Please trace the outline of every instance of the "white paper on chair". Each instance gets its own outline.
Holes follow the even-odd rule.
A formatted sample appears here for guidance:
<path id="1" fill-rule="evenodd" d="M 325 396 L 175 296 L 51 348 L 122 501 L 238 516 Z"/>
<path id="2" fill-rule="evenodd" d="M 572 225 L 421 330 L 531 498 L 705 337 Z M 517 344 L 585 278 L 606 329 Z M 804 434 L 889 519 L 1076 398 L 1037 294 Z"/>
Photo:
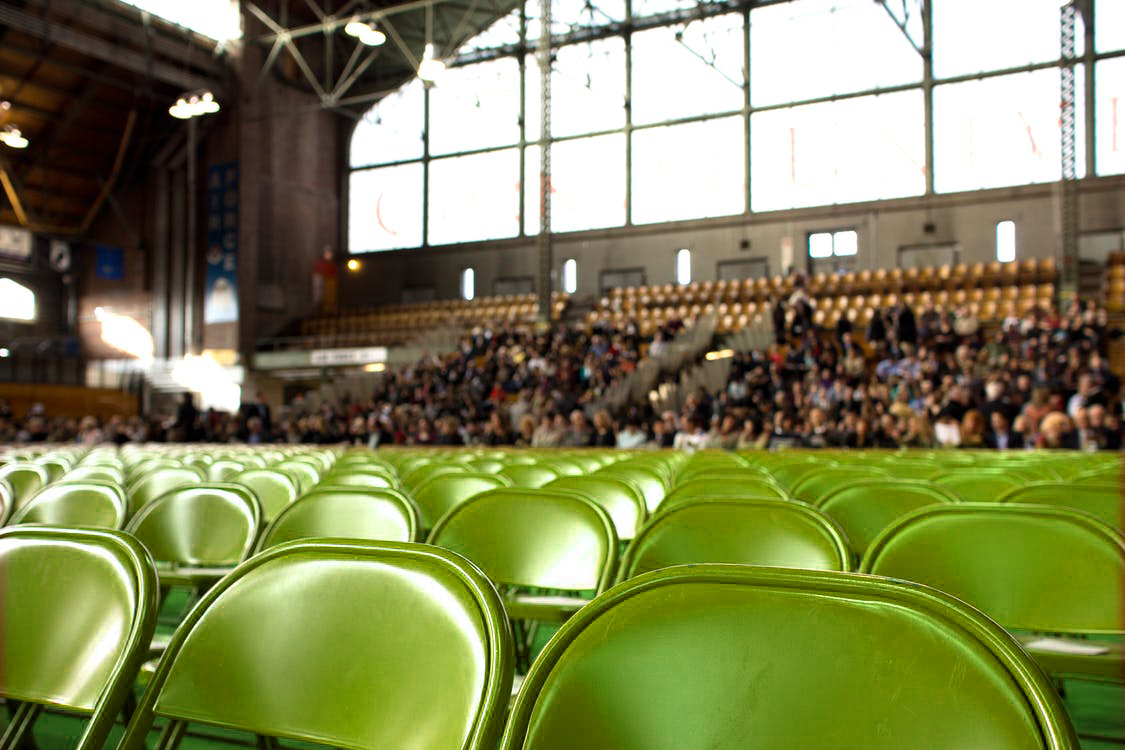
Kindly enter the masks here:
<path id="1" fill-rule="evenodd" d="M 1075 641 L 1050 638 L 1042 638 L 1025 643 L 1027 649 L 1048 652 L 1081 655 L 1097 655 L 1109 653 L 1109 649 L 1106 647 Z"/>

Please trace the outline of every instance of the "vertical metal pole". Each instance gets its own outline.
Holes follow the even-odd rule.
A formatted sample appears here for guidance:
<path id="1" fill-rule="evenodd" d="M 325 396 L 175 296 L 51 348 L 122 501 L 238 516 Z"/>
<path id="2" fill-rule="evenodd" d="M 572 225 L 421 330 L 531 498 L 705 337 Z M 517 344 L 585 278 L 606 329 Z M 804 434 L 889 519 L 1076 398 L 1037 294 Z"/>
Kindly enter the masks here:
<path id="1" fill-rule="evenodd" d="M 1080 8 L 1084 21 L 1084 63 L 1085 105 L 1084 120 L 1085 134 L 1086 176 L 1097 176 L 1097 166 L 1096 145 L 1097 141 L 1096 128 L 1095 19 L 1095 0 L 1082 0 Z"/>
<path id="2" fill-rule="evenodd" d="M 519 202 L 517 211 L 519 219 L 518 236 L 523 237 L 526 231 L 526 210 L 529 187 L 526 180 L 526 149 L 527 145 L 526 102 L 527 87 L 526 82 L 527 17 L 526 10 L 526 3 L 520 3 L 519 10 L 519 36 L 521 52 L 518 58 L 519 76 L 519 172 L 517 180 L 519 187 L 517 198 Z"/>
<path id="3" fill-rule="evenodd" d="M 196 296 L 195 279 L 197 264 L 197 206 L 196 195 L 197 191 L 196 160 L 196 117 L 191 117 L 187 123 L 187 175 L 186 179 L 187 187 L 186 236 L 184 280 L 184 350 L 185 354 L 195 354 L 196 344 L 195 336 Z"/>
<path id="4" fill-rule="evenodd" d="M 424 83 L 423 88 L 423 128 L 423 192 L 422 199 L 423 203 L 422 212 L 422 247 L 428 247 L 429 224 L 429 180 L 430 158 L 430 91 L 431 87 L 429 83 Z"/>
<path id="5" fill-rule="evenodd" d="M 743 89 L 744 145 L 745 149 L 744 154 L 744 209 L 747 214 L 752 213 L 751 190 L 752 186 L 751 175 L 752 161 L 751 146 L 751 121 L 752 109 L 750 83 L 751 63 L 751 8 L 743 8 L 743 47 L 744 59 L 743 72 L 744 78 Z"/>
<path id="6" fill-rule="evenodd" d="M 923 91 L 924 105 L 925 195 L 934 194 L 934 123 L 933 90 L 934 86 L 933 57 L 932 0 L 922 0 L 923 44 Z"/>
<path id="7" fill-rule="evenodd" d="M 537 52 L 540 69 L 541 103 L 540 190 L 540 232 L 538 242 L 539 265 L 538 282 L 539 320 L 549 322 L 552 317 L 552 298 L 551 279 L 552 257 L 551 228 L 551 95 L 552 41 L 551 37 L 552 15 L 551 0 L 540 0 L 541 30 Z"/>
<path id="8" fill-rule="evenodd" d="M 1074 57 L 1076 48 L 1075 25 L 1077 11 L 1076 2 L 1073 0 L 1060 8 L 1060 40 L 1062 63 L 1060 78 L 1061 123 L 1060 132 L 1061 184 L 1060 217 L 1060 237 L 1062 262 L 1061 297 L 1063 302 L 1076 297 L 1078 282 L 1077 234 L 1078 210 L 1076 176 L 1076 90 Z"/>
<path id="9" fill-rule="evenodd" d="M 625 50 L 625 124 L 624 128 L 625 144 L 625 226 L 632 226 L 632 87 L 631 83 L 632 75 L 632 31 L 628 28 L 624 34 Z"/>
<path id="10" fill-rule="evenodd" d="M 168 262 L 171 251 L 169 244 L 169 171 L 163 166 L 154 170 L 155 184 L 152 256 L 153 260 L 152 280 L 154 303 L 152 309 L 151 323 L 154 340 L 154 356 L 159 359 L 169 357 L 169 324 L 168 307 L 170 303 Z"/>

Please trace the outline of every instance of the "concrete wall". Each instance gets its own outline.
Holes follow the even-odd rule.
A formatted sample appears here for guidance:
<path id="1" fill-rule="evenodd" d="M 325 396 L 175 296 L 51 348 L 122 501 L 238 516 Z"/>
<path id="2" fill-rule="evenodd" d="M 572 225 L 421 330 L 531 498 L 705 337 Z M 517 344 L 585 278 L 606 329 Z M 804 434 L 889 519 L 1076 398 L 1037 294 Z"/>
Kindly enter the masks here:
<path id="1" fill-rule="evenodd" d="M 597 295 L 601 269 L 643 267 L 648 284 L 673 283 L 675 250 L 686 247 L 692 250 L 692 280 L 716 279 L 720 261 L 767 258 L 770 274 L 782 273 L 783 238 L 792 238 L 794 263 L 803 264 L 808 233 L 820 230 L 854 228 L 860 237 L 855 269 L 896 267 L 900 246 L 959 242 L 962 263 L 995 260 L 995 222 L 1011 219 L 1017 223 L 1017 258 L 1040 258 L 1058 254 L 1058 186 L 1043 185 L 960 194 L 778 212 L 742 217 L 589 232 L 558 236 L 554 243 L 554 265 L 557 270 L 567 257 L 578 260 L 578 298 Z M 342 291 L 344 305 L 361 306 L 399 302 L 401 288 L 435 286 L 437 299 L 457 297 L 460 269 L 474 267 L 477 296 L 491 294 L 496 279 L 536 275 L 536 240 L 528 239 L 362 255 L 362 270 L 345 275 Z M 1083 182 L 1080 209 L 1080 231 L 1087 234 L 1125 229 L 1125 178 L 1105 178 Z M 933 224 L 933 233 L 925 232 L 926 224 Z"/>

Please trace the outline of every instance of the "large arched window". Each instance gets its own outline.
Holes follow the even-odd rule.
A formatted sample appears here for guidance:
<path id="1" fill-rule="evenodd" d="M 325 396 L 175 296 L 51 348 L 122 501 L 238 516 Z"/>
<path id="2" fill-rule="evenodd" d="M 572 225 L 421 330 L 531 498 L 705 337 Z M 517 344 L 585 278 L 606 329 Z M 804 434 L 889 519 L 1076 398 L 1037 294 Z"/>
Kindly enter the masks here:
<path id="1" fill-rule="evenodd" d="M 36 317 L 36 295 L 32 290 L 9 278 L 0 278 L 0 319 L 24 321 L 34 321 Z"/>

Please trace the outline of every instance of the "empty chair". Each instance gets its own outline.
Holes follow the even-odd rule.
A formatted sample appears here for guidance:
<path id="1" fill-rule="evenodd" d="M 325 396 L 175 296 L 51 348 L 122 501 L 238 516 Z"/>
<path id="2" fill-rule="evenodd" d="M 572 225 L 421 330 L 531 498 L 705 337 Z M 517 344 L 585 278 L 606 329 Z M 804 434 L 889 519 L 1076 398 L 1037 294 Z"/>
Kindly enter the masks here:
<path id="1" fill-rule="evenodd" d="M 561 473 L 552 467 L 540 464 L 530 465 L 520 464 L 506 466 L 496 473 L 510 480 L 511 486 L 527 488 L 539 488 L 559 477 Z"/>
<path id="2" fill-rule="evenodd" d="M 624 480 L 593 474 L 579 477 L 562 477 L 545 485 L 544 489 L 568 490 L 582 493 L 604 508 L 613 521 L 618 538 L 623 541 L 632 540 L 648 515 L 643 495 Z"/>
<path id="3" fill-rule="evenodd" d="M 49 475 L 45 468 L 35 463 L 27 461 L 17 461 L 0 466 L 0 479 L 6 480 L 12 490 L 12 501 L 13 509 L 17 509 L 43 487 L 49 483 Z"/>
<path id="4" fill-rule="evenodd" d="M 467 469 L 464 465 L 450 462 L 451 463 L 427 464 L 413 469 L 402 478 L 402 484 L 408 491 L 412 493 L 425 482 L 434 477 L 445 474 L 451 474 L 464 473 Z"/>
<path id="5" fill-rule="evenodd" d="M 869 548 L 860 567 L 864 572 L 905 579 L 938 588 L 976 607 L 1008 629 L 1056 634 L 1052 639 L 1021 635 L 1024 645 L 1045 668 L 1057 673 L 1093 675 L 1100 678 L 1125 679 L 1125 599 L 1121 585 L 1125 577 L 1125 537 L 1121 532 L 1086 514 L 1066 508 L 1015 504 L 975 503 L 922 508 L 895 521 Z M 1096 646 L 1103 653 L 1068 653 L 1065 641 L 1060 649 L 1057 636 L 1114 635 L 1113 642 L 1083 641 L 1077 646 Z"/>
<path id="6" fill-rule="evenodd" d="M 616 564 L 617 539 L 611 519 L 601 507 L 582 496 L 560 491 L 507 488 L 487 491 L 465 501 L 443 516 L 430 534 L 428 542 L 462 554 L 474 562 L 498 585 L 575 592 L 601 593 L 612 579 Z M 509 615 L 515 619 L 561 621 L 586 603 L 581 596 L 557 597 L 533 596 L 512 590 L 505 602 Z"/>
<path id="7" fill-rule="evenodd" d="M 788 499 L 788 494 L 770 479 L 758 476 L 748 472 L 745 478 L 735 480 L 727 479 L 695 479 L 677 485 L 667 494 L 657 509 L 657 513 L 663 513 L 682 504 L 708 498 Z"/>
<path id="8" fill-rule="evenodd" d="M 398 487 L 398 483 L 396 479 L 387 473 L 371 471 L 336 470 L 323 475 L 320 484 L 336 486 L 347 486 L 377 489 L 394 489 Z"/>
<path id="9" fill-rule="evenodd" d="M 907 480 L 876 480 L 855 481 L 824 497 L 817 506 L 836 521 L 843 530 L 853 551 L 861 556 L 875 537 L 897 518 L 913 510 L 933 504 L 956 502 L 956 498 L 947 491 L 924 482 Z"/>
<path id="10" fill-rule="evenodd" d="M 278 462 L 270 468 L 283 472 L 295 481 L 298 486 L 298 495 L 303 494 L 308 491 L 319 482 L 321 471 L 307 462 L 290 460 Z"/>
<path id="11" fill-rule="evenodd" d="M 443 474 L 435 476 L 421 484 L 411 496 L 418 510 L 421 528 L 427 530 L 432 529 L 439 519 L 457 505 L 484 491 L 512 486 L 512 482 L 505 475 L 463 471 L 455 474 Z"/>
<path id="12" fill-rule="evenodd" d="M 417 510 L 400 491 L 389 489 L 366 489 L 343 487 L 315 488 L 284 509 L 263 533 L 256 550 L 260 551 L 291 540 L 324 537 L 331 538 L 410 542 L 415 540 L 419 529 Z"/>
<path id="13" fill-rule="evenodd" d="M 962 501 L 991 502 L 997 501 L 1009 491 L 1025 485 L 1027 481 L 1016 475 L 1008 475 L 1001 473 L 983 473 L 964 468 L 937 476 L 931 481 L 958 496 Z"/>
<path id="14" fill-rule="evenodd" d="M 257 499 L 249 489 L 240 485 L 218 483 L 179 487 L 169 491 L 140 508 L 128 523 L 127 530 L 141 541 L 157 561 L 162 585 L 183 585 L 199 588 L 212 583 L 250 555 L 259 532 L 261 512 Z"/>
<path id="15" fill-rule="evenodd" d="M 62 481 L 94 480 L 112 482 L 119 485 L 125 485 L 124 471 L 116 466 L 108 464 L 83 464 L 74 467 L 62 477 Z"/>
<path id="16" fill-rule="evenodd" d="M 249 487 L 253 491 L 261 506 L 263 523 L 272 521 L 280 512 L 298 497 L 298 484 L 291 476 L 279 470 L 260 468 L 253 468 L 234 475 L 230 481 Z"/>
<path id="17" fill-rule="evenodd" d="M 890 478 L 891 472 L 880 467 L 857 465 L 845 465 L 843 466 L 828 466 L 814 472 L 806 474 L 792 486 L 792 496 L 815 505 L 822 497 L 849 483 L 858 479 L 879 478 Z"/>
<path id="18" fill-rule="evenodd" d="M 595 475 L 619 479 L 628 482 L 638 489 L 643 495 L 647 511 L 651 514 L 659 505 L 666 493 L 666 486 L 660 473 L 656 468 L 629 464 L 618 463 L 600 469 Z"/>
<path id="19" fill-rule="evenodd" d="M 213 482 L 222 482 L 231 480 L 234 476 L 244 471 L 246 467 L 242 462 L 227 458 L 213 460 L 207 467 L 205 471 L 207 480 Z"/>
<path id="20" fill-rule="evenodd" d="M 106 482 L 89 480 L 85 481 L 60 481 L 41 490 L 12 515 L 10 521 L 11 525 L 35 523 L 71 526 L 86 526 L 118 529 L 123 526 L 127 517 L 127 501 L 124 493 L 118 485 Z"/>
<path id="21" fill-rule="evenodd" d="M 1077 749 L 1078 742 L 1057 693 L 1024 652 L 1002 629 L 963 603 L 936 590 L 846 573 L 728 565 L 700 565 L 666 569 L 635 578 L 596 600 L 562 627 L 528 673 L 505 728 L 502 750 L 582 748 L 593 750 L 702 750 L 709 748 L 914 748 L 948 750 L 970 747 Z"/>
<path id="22" fill-rule="evenodd" d="M 14 492 L 10 484 L 4 479 L 0 477 L 0 526 L 5 524 L 13 510 L 14 504 Z"/>
<path id="23" fill-rule="evenodd" d="M 211 590 L 174 635 L 124 735 L 121 750 L 144 750 L 147 735 L 157 716 L 169 721 L 156 748 L 173 748 L 190 721 L 269 736 L 345 748 L 392 748 L 423 747 L 433 750 L 492 750 L 496 745 L 510 695 L 513 662 L 511 638 L 503 607 L 493 587 L 474 566 L 451 552 L 422 545 L 321 540 L 283 545 L 261 553 Z"/>
<path id="24" fill-rule="evenodd" d="M 203 471 L 195 467 L 179 466 L 160 466 L 140 476 L 129 485 L 127 493 L 129 497 L 131 511 L 135 513 L 146 504 L 171 490 L 179 487 L 195 485 L 203 481 L 204 476 Z"/>
<path id="25" fill-rule="evenodd" d="M 841 531 L 825 514 L 804 503 L 775 500 L 743 500 L 734 502 L 712 501 L 684 505 L 660 515 L 647 524 L 630 545 L 622 562 L 618 578 L 622 581 L 646 572 L 676 565 L 699 563 L 734 563 L 831 570 L 850 570 L 852 556 Z"/>
<path id="26" fill-rule="evenodd" d="M 1123 517 L 1122 491 L 1120 485 L 1111 484 L 1099 485 L 1091 485 L 1072 482 L 1039 482 L 1028 484 L 1010 491 L 998 499 L 1002 502 L 1011 502 L 1027 504 L 1042 504 L 1062 506 L 1077 509 L 1091 514 L 1118 529 L 1125 529 L 1125 521 Z"/>
<path id="27" fill-rule="evenodd" d="M 37 526 L 22 526 L 0 530 L 0 568 L 3 572 L 3 596 L 0 600 L 0 620 L 4 631 L 3 668 L 0 672 L 0 693 L 13 713 L 4 734 L 4 747 L 23 747 L 38 716 L 46 705 L 84 715 L 79 737 L 69 736 L 67 743 L 82 750 L 101 750 L 128 696 L 156 625 L 158 587 L 151 557 L 135 539 L 118 531 Z"/>

